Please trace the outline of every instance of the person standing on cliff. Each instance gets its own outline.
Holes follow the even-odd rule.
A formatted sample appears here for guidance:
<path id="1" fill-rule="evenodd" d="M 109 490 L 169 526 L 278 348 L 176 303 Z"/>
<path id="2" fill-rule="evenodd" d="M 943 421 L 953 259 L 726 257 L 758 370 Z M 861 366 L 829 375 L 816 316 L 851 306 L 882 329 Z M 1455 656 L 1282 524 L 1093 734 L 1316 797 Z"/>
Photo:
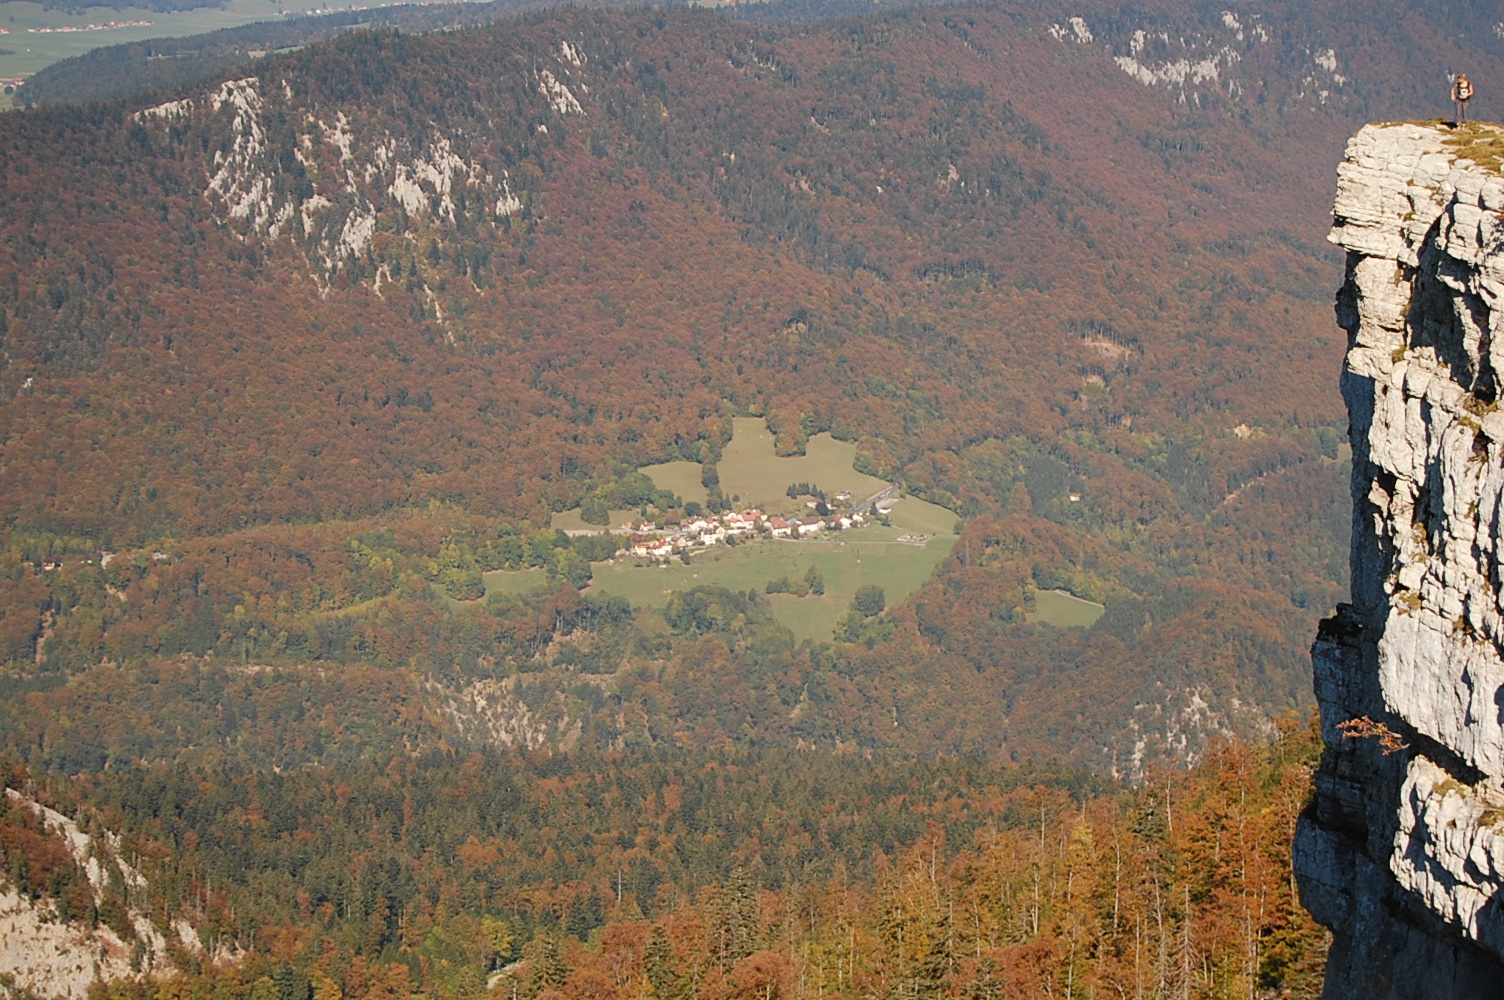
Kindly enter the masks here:
<path id="1" fill-rule="evenodd" d="M 1465 74 L 1458 74 L 1452 89 L 1452 97 L 1454 102 L 1456 124 L 1466 124 L 1468 103 L 1474 92 L 1474 88 Z"/>

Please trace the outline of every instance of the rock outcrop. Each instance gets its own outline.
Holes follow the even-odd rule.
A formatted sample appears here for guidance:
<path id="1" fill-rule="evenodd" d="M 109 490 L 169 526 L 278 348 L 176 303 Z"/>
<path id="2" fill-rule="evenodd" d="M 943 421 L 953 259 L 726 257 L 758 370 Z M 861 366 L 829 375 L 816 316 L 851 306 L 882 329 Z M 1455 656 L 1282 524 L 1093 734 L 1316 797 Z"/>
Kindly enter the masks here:
<path id="1" fill-rule="evenodd" d="M 1341 385 L 1350 412 L 1353 465 L 1352 601 L 1323 623 L 1312 652 L 1326 750 L 1316 780 L 1316 794 L 1297 835 L 1296 862 L 1303 904 L 1333 932 L 1326 996 L 1422 998 L 1497 996 L 1504 985 L 1504 612 L 1504 412 L 1499 399 L 1504 363 L 1504 180 L 1498 165 L 1504 134 L 1484 125 L 1456 130 L 1418 125 L 1374 125 L 1354 137 L 1340 170 L 1332 241 L 1348 249 L 1346 279 L 1337 298 L 1338 319 L 1351 338 Z"/>
<path id="2" fill-rule="evenodd" d="M 54 899 L 33 899 L 0 876 L 0 1000 L 25 997 L 83 1000 L 96 983 L 170 975 L 176 970 L 172 955 L 202 957 L 204 951 L 192 926 L 181 917 L 172 921 L 165 936 L 148 914 L 129 906 L 114 929 L 102 922 L 70 922 L 62 917 Z M 34 813 L 50 836 L 59 839 L 86 875 L 96 907 L 104 901 L 105 892 L 113 882 L 127 895 L 144 892 L 147 882 L 137 869 L 122 858 L 119 838 L 107 833 L 102 838 L 86 834 L 73 820 L 9 788 L 0 788 L 0 794 L 12 805 Z"/>

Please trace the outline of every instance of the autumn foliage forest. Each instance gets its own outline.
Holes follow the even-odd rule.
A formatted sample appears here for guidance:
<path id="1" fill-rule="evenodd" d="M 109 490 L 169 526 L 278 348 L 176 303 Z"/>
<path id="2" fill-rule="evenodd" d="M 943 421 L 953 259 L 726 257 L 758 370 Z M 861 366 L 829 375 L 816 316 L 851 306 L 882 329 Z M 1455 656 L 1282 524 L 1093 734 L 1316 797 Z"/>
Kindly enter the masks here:
<path id="1" fill-rule="evenodd" d="M 735 414 L 764 415 L 786 454 L 818 430 L 857 442 L 860 467 L 954 510 L 965 531 L 949 566 L 898 618 L 913 621 L 882 648 L 791 651 L 798 690 L 828 674 L 857 677 L 810 726 L 890 729 L 894 710 L 962 740 L 948 749 L 1060 754 L 1103 768 L 1136 751 L 1123 723 L 1138 711 L 1173 718 L 1198 698 L 1215 707 L 1210 732 L 1266 732 L 1270 717 L 1307 702 L 1302 661 L 1311 623 L 1340 594 L 1345 556 L 1340 411 L 1330 378 L 1340 349 L 1327 308 L 1338 263 L 1318 248 L 1331 163 L 1349 122 L 1294 91 L 1239 105 L 1207 88 L 1195 113 L 1033 15 L 970 7 L 907 12 L 796 29 L 751 26 L 708 14 L 565 14 L 428 37 L 359 32 L 266 64 L 255 157 L 238 113 L 222 94 L 177 117 L 91 104 L 7 118 L 4 412 L 8 570 L 18 589 L 5 610 L 6 657 L 30 674 L 188 654 L 249 662 L 372 661 L 460 682 L 547 667 L 539 646 L 570 619 L 513 603 L 447 609 L 441 596 L 470 597 L 479 571 L 531 564 L 559 571 L 572 544 L 547 531 L 548 514 L 609 492 L 635 467 L 665 459 L 715 460 Z M 364 181 L 382 154 L 433 161 L 442 148 L 492 181 L 490 194 L 455 180 L 447 209 L 432 190 L 426 210 Z M 1031 587 L 1062 587 L 1121 608 L 1093 635 L 1037 634 L 1022 623 Z M 344 257 L 318 230 L 319 205 L 349 225 L 359 197 L 371 200 L 370 242 Z M 983 712 L 957 726 L 952 687 L 893 683 L 898 663 L 974 690 Z M 274 212 L 283 198 L 304 226 L 273 236 L 247 198 L 254 189 Z M 1180 725 L 1145 721 L 1148 756 L 1177 753 Z M 548 79 L 569 87 L 578 111 L 547 98 Z M 514 209 L 490 210 L 501 177 Z M 900 746 L 913 728 L 862 739 Z M 1091 686 L 1114 695 L 1060 706 Z M 1058 684 L 1062 666 L 1091 681 Z"/>
<path id="2" fill-rule="evenodd" d="M 667 752 L 561 755 L 420 753 L 371 758 L 334 772 L 152 767 L 43 784 L 17 768 L 7 778 L 99 829 L 130 828 L 120 845 L 151 872 L 150 888 L 129 895 L 166 930 L 168 916 L 187 915 L 218 962 L 174 946 L 183 973 L 165 980 L 99 987 L 98 998 L 475 996 L 485 994 L 578 997 L 965 997 L 1318 995 L 1325 936 L 1294 902 L 1287 847 L 1320 745 L 1312 733 L 1290 726 L 1270 750 L 1223 744 L 1188 773 L 1159 770 L 1135 793 L 1080 772 L 943 758 L 876 765 L 859 757 L 802 752 L 739 750 L 708 757 Z M 23 853 L 27 813 L 0 814 L 0 844 L 11 864 Z M 66 850 L 52 864 L 69 886 Z M 108 895 L 93 920 L 124 903 Z"/>
<path id="3" fill-rule="evenodd" d="M 1336 160 L 1351 129 L 1370 118 L 1431 116 L 1438 64 L 1501 68 L 1475 4 L 1204 4 L 1166 3 L 997 4 L 903 8 L 828 19 L 806 4 L 722 12 L 558 10 L 432 35 L 359 30 L 172 91 L 0 116 L 0 745 L 14 786 L 128 839 L 152 887 L 128 902 L 163 920 L 187 915 L 218 962 L 181 953 L 181 979 L 109 986 L 110 995 L 285 1000 L 483 994 L 490 974 L 507 997 L 1315 996 L 1322 939 L 1292 899 L 1287 846 L 1314 754 L 1306 645 L 1346 585 L 1348 486 L 1332 295 L 1342 262 L 1322 244 Z M 853 642 L 795 644 L 758 590 L 695 589 L 656 613 L 591 593 L 590 570 L 613 546 L 551 529 L 552 512 L 631 499 L 672 518 L 682 497 L 646 496 L 638 468 L 672 459 L 714 464 L 738 416 L 763 416 L 785 455 L 821 431 L 857 444 L 858 468 L 955 512 L 960 539 L 930 581 Z M 39 898 L 65 898 L 71 869 L 14 810 L 0 818 L 7 877 Z M 1034 593 L 1056 587 L 1107 605 L 1091 629 L 1030 622 Z M 484 572 L 541 568 L 541 589 L 481 597 Z"/>

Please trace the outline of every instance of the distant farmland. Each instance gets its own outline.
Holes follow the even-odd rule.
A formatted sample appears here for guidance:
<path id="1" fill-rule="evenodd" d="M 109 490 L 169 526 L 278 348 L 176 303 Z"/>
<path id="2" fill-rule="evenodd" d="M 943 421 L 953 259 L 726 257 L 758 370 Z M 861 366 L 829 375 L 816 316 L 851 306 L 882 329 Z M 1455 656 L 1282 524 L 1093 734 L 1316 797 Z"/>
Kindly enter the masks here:
<path id="1" fill-rule="evenodd" d="M 690 566 L 675 560 L 663 567 L 627 560 L 595 564 L 591 592 L 627 598 L 635 607 L 663 608 L 672 593 L 703 585 L 762 592 L 770 579 L 802 579 L 812 566 L 820 568 L 827 591 L 822 595 L 772 594 L 776 616 L 800 640 L 830 641 L 836 620 L 846 610 L 857 588 L 868 583 L 883 587 L 890 605 L 898 603 L 919 588 L 954 545 L 955 513 L 916 498 L 903 498 L 892 508 L 889 527 L 874 522 L 863 528 L 822 534 L 818 540 L 778 540 L 764 537 L 732 548 L 724 545 L 692 549 Z M 836 441 L 827 433 L 810 438 L 805 456 L 777 457 L 773 450 L 773 438 L 760 418 L 736 418 L 733 437 L 717 466 L 724 496 L 739 496 L 738 509 L 757 507 L 771 513 L 793 511 L 797 505 L 786 495 L 789 484 L 809 483 L 833 496 L 839 490 L 850 491 L 854 503 L 887 489 L 891 483 L 854 471 L 855 445 Z M 685 500 L 705 501 L 699 464 L 680 461 L 643 468 L 660 488 L 670 490 Z M 536 570 L 533 574 L 487 573 L 486 588 L 513 591 L 543 583 Z M 553 526 L 568 530 L 591 529 L 573 511 L 555 515 Z M 613 527 L 636 515 L 635 511 L 612 511 Z"/>
<path id="2" fill-rule="evenodd" d="M 767 582 L 785 576 L 792 580 L 802 578 L 811 566 L 819 566 L 827 589 L 823 596 L 772 595 L 776 617 L 801 640 L 830 641 L 836 619 L 846 610 L 858 586 L 871 583 L 883 587 L 890 605 L 898 603 L 919 588 L 954 545 L 956 538 L 949 530 L 955 514 L 919 500 L 905 499 L 893 509 L 891 529 L 879 526 L 832 533 L 816 541 L 762 539 L 735 547 L 717 546 L 693 551 L 690 565 L 673 562 L 663 568 L 626 561 L 595 565 L 591 591 L 627 598 L 634 606 L 663 607 L 671 593 L 706 584 L 762 592 Z M 922 545 L 897 541 L 898 536 L 932 535 Z M 942 520 L 947 525 L 940 534 L 933 531 Z"/>

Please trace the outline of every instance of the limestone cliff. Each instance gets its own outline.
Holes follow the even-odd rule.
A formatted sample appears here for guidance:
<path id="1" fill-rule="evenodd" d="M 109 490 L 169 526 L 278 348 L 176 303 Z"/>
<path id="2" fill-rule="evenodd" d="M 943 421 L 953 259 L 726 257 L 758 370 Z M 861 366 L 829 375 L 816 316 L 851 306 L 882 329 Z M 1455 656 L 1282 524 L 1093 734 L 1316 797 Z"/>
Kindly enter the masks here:
<path id="1" fill-rule="evenodd" d="M 32 898 L 7 881 L 0 866 L 0 1000 L 15 998 L 57 998 L 61 1000 L 84 1000 L 96 983 L 172 974 L 175 970 L 173 956 L 202 958 L 205 952 L 192 926 L 180 917 L 159 928 L 149 914 L 128 905 L 123 919 L 113 928 L 102 922 L 79 923 L 63 919 L 53 898 Z M 122 857 L 120 838 L 108 833 L 96 837 L 84 832 L 73 820 L 10 788 L 0 788 L 0 794 L 8 803 L 35 814 L 49 835 L 59 840 L 86 875 L 96 906 L 102 903 L 107 887 L 114 883 L 128 899 L 147 890 L 146 881 L 136 868 Z M 233 960 L 236 956 L 225 951 L 214 957 Z"/>
<path id="2" fill-rule="evenodd" d="M 1323 623 L 1312 652 L 1326 748 L 1314 797 L 1297 837 L 1296 860 L 1303 903 L 1334 932 L 1327 997 L 1497 997 L 1504 979 L 1504 568 L 1504 413 L 1498 399 L 1504 366 L 1504 179 L 1497 166 L 1504 135 L 1484 125 L 1457 131 L 1414 125 L 1366 126 L 1350 143 L 1340 171 L 1332 240 L 1349 252 L 1336 313 L 1351 338 L 1341 385 L 1350 413 L 1353 467 L 1352 601 Z M 1340 725 L 1366 719 L 1368 737 L 1345 738 Z"/>

